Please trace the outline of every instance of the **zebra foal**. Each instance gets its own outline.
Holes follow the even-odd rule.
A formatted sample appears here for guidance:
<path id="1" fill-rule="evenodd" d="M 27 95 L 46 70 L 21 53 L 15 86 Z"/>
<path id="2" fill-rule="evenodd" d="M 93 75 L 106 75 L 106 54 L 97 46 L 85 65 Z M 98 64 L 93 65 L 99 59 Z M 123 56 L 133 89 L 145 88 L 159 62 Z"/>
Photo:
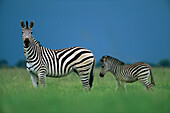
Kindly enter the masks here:
<path id="1" fill-rule="evenodd" d="M 120 81 L 126 91 L 126 83 L 130 83 L 134 82 L 138 80 L 144 84 L 148 90 L 154 86 L 155 86 L 154 79 L 152 74 L 151 67 L 147 64 L 143 62 L 138 62 L 131 65 L 127 65 L 123 62 L 117 59 L 110 56 L 103 56 L 100 60 L 102 63 L 102 65 L 100 73 L 100 77 L 104 77 L 105 74 L 109 71 L 115 76 L 116 82 L 116 91 L 120 85 Z M 151 82 L 150 84 L 148 80 L 150 74 L 151 78 Z"/>
<path id="2" fill-rule="evenodd" d="M 32 82 L 34 87 L 37 87 L 40 80 L 40 83 L 44 88 L 46 84 L 46 76 L 49 77 L 53 77 L 57 78 L 62 77 L 67 75 L 73 71 L 77 73 L 81 80 L 83 85 L 84 89 L 89 89 L 92 87 L 93 79 L 93 75 L 95 62 L 95 58 L 93 54 L 90 50 L 80 47 L 73 47 L 62 49 L 55 50 L 51 49 L 49 49 L 40 45 L 39 41 L 38 41 L 34 38 L 33 37 L 32 33 L 32 29 L 34 25 L 34 21 L 33 23 L 32 21 L 28 27 L 28 21 L 26 21 L 26 27 L 23 21 L 21 21 L 22 31 L 24 50 L 24 54 L 26 58 L 26 62 L 27 69 L 31 76 Z M 90 80 L 88 76 L 90 72 Z"/>

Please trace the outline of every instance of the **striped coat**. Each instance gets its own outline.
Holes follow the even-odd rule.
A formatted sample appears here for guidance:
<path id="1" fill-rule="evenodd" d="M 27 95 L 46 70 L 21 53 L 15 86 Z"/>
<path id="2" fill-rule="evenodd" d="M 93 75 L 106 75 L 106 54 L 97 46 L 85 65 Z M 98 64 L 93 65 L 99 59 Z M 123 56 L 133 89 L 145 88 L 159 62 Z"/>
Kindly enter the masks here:
<path id="1" fill-rule="evenodd" d="M 131 83 L 139 80 L 141 82 L 145 85 L 147 89 L 151 88 L 155 85 L 151 69 L 151 67 L 147 64 L 143 62 L 139 62 L 129 65 L 127 65 L 123 62 L 117 59 L 110 56 L 103 56 L 100 60 L 102 63 L 102 67 L 100 72 L 100 76 L 103 77 L 109 70 L 115 76 L 116 82 L 116 90 L 117 90 L 120 84 L 120 81 L 123 85 L 125 90 L 126 90 L 126 86 L 125 83 Z M 148 80 L 150 74 L 151 78 L 151 82 L 150 84 Z"/>
<path id="2" fill-rule="evenodd" d="M 25 23 L 21 22 L 21 26 L 23 27 L 23 32 L 22 30 L 23 36 L 24 54 L 26 58 L 27 64 L 26 62 L 27 68 L 27 69 L 30 73 L 34 88 L 35 86 L 36 88 L 40 79 L 41 86 L 45 87 L 46 81 L 46 76 L 49 77 L 53 77 L 57 78 L 62 77 L 67 75 L 73 71 L 77 73 L 79 76 L 85 89 L 90 89 L 90 87 L 92 87 L 93 78 L 93 74 L 95 62 L 95 58 L 92 52 L 89 50 L 85 48 L 81 47 L 73 47 L 62 49 L 55 50 L 51 49 L 49 49 L 40 45 L 39 41 L 38 41 L 34 38 L 33 38 L 31 26 L 34 23 L 31 23 L 29 27 L 22 24 L 24 24 Z M 88 76 L 88 75 L 90 74 L 90 80 Z M 28 24 L 27 21 L 26 24 Z"/>

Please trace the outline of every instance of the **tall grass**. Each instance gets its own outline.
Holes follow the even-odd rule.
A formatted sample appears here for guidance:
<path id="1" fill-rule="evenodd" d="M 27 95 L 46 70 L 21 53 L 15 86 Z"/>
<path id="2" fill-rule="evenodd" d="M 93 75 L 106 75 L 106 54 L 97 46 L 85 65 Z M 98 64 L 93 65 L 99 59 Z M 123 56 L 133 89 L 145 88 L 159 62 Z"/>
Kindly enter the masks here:
<path id="1" fill-rule="evenodd" d="M 100 70 L 98 69 L 95 70 L 95 76 L 93 85 L 93 89 L 89 92 L 85 92 L 83 88 L 80 80 L 78 76 L 74 73 L 62 78 L 47 78 L 46 89 L 40 88 L 36 88 L 38 89 L 33 88 L 32 83 L 30 77 L 28 73 L 25 69 L 20 69 L 17 68 L 13 69 L 0 69 L 0 113 L 49 113 L 53 112 L 64 113 L 64 112 L 71 113 L 112 113 L 123 112 L 130 113 L 137 112 L 144 113 L 142 112 L 165 113 L 169 113 L 170 111 L 170 68 L 153 68 L 153 74 L 155 81 L 156 85 L 153 92 L 151 91 L 146 91 L 143 85 L 139 82 L 131 83 L 132 84 L 127 84 L 127 88 L 128 92 L 126 94 L 123 90 L 115 91 L 116 86 L 114 77 L 111 73 L 107 73 L 104 78 L 100 78 L 99 75 Z"/>

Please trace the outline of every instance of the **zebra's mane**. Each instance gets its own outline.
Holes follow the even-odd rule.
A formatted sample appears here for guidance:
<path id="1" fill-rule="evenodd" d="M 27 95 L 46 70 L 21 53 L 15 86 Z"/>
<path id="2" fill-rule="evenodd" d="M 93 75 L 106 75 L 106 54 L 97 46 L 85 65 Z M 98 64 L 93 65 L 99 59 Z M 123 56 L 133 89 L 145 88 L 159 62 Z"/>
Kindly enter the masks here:
<path id="1" fill-rule="evenodd" d="M 106 56 L 108 59 L 114 63 L 121 65 L 125 65 L 125 63 L 115 58 L 110 56 Z"/>

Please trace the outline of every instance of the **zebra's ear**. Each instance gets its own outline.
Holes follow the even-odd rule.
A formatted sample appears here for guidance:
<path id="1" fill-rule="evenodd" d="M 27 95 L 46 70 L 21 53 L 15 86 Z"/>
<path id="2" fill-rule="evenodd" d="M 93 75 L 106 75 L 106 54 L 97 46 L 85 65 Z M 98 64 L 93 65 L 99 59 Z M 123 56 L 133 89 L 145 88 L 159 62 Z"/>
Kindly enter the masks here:
<path id="1" fill-rule="evenodd" d="M 103 62 L 103 59 L 100 59 L 101 62 Z"/>
<path id="2" fill-rule="evenodd" d="M 107 56 L 104 56 L 103 58 L 103 62 L 106 62 L 107 60 Z"/>
<path id="3" fill-rule="evenodd" d="M 107 57 L 105 56 L 104 56 L 100 59 L 101 63 L 102 61 L 103 63 L 107 61 Z"/>
<path id="4" fill-rule="evenodd" d="M 23 29 L 25 26 L 24 21 L 21 21 L 21 25 Z"/>
<path id="5" fill-rule="evenodd" d="M 30 24 L 30 28 L 32 28 L 34 26 L 34 22 L 33 20 Z"/>

